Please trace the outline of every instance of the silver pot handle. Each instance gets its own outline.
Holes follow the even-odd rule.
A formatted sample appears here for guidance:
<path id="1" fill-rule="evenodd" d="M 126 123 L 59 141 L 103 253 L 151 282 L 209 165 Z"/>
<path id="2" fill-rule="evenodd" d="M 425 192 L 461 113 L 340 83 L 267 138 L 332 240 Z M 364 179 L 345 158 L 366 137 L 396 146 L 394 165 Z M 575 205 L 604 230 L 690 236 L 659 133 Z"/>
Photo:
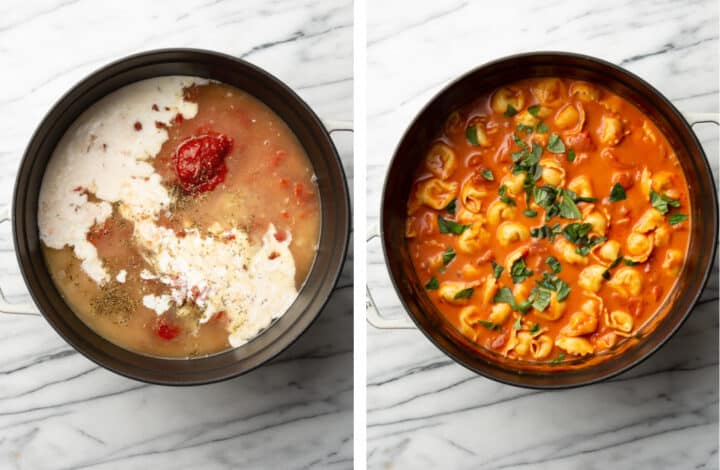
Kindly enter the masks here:
<path id="1" fill-rule="evenodd" d="M 354 132 L 353 123 L 352 121 L 340 120 L 326 119 L 322 119 L 323 124 L 327 130 L 330 135 L 334 132 Z"/>
<path id="2" fill-rule="evenodd" d="M 374 301 L 369 287 L 366 286 L 366 317 L 369 324 L 378 329 L 412 329 L 416 327 L 409 318 L 405 317 L 394 319 L 390 319 L 381 315 L 378 310 Z M 377 226 L 375 226 L 368 229 L 366 241 L 368 243 L 374 239 L 379 237 L 379 230 Z"/>
<path id="3" fill-rule="evenodd" d="M 35 305 L 31 303 L 9 303 L 7 300 L 0 286 L 0 313 L 5 314 L 21 315 L 36 316 L 40 315 Z M 6 206 L 0 213 L 0 224 L 4 222 L 10 222 L 10 207 Z"/>
<path id="4" fill-rule="evenodd" d="M 690 124 L 692 126 L 699 123 L 712 123 L 716 125 L 720 126 L 720 113 L 704 113 L 686 112 L 682 113 L 685 118 Z"/>

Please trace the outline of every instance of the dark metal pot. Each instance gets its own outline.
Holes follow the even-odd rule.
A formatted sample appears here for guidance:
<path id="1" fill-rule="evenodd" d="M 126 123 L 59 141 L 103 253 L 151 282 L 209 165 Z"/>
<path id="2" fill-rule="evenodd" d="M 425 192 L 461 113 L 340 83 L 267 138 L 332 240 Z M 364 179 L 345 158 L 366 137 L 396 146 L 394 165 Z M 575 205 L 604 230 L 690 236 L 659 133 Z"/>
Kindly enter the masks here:
<path id="1" fill-rule="evenodd" d="M 299 96 L 272 75 L 240 59 L 214 52 L 189 49 L 166 49 L 137 54 L 117 61 L 95 72 L 70 90 L 49 112 L 33 135 L 19 167 L 10 215 L 17 259 L 27 287 L 39 311 L 63 338 L 78 351 L 96 363 L 116 373 L 145 382 L 172 385 L 203 384 L 227 379 L 247 372 L 269 361 L 295 341 L 317 317 L 326 303 L 340 275 L 346 254 L 350 231 L 350 207 L 347 183 L 339 157 L 329 134 L 317 116 Z M 321 226 L 318 253 L 306 281 L 289 310 L 256 338 L 243 346 L 207 357 L 187 359 L 162 359 L 131 352 L 108 341 L 86 326 L 69 308 L 52 282 L 41 251 L 37 222 L 38 196 L 45 169 L 59 139 L 78 116 L 99 99 L 132 82 L 163 75 L 192 75 L 220 81 L 248 92 L 273 109 L 291 128 L 308 154 L 317 176 L 321 203 Z M 3 300 L 0 311 L 22 313 L 33 306 L 8 304 Z"/>
<path id="2" fill-rule="evenodd" d="M 663 95 L 642 79 L 620 67 L 589 56 L 556 52 L 542 52 L 509 56 L 478 67 L 447 86 L 426 105 L 409 126 L 396 149 L 387 172 L 383 192 L 379 232 L 368 238 L 380 237 L 389 274 L 402 303 L 415 325 L 441 350 L 458 363 L 479 374 L 502 383 L 530 388 L 549 389 L 568 388 L 602 381 L 630 369 L 659 349 L 683 324 L 697 301 L 708 279 L 714 258 L 718 234 L 718 206 L 716 190 L 708 161 L 701 146 L 686 119 Z M 602 85 L 636 105 L 664 132 L 677 155 L 688 180 L 693 223 L 689 247 L 689 256 L 674 290 L 659 312 L 665 317 L 654 327 L 641 330 L 635 339 L 629 341 L 622 352 L 604 361 L 586 365 L 553 368 L 550 372 L 520 369 L 512 360 L 502 360 L 483 354 L 436 310 L 414 270 L 404 236 L 407 200 L 411 189 L 419 151 L 428 147 L 449 114 L 484 92 L 516 80 L 542 76 L 560 76 L 584 80 Z M 380 328 L 407 328 L 407 323 L 390 320 L 379 315 L 369 294 L 367 311 L 369 323 Z M 717 123 L 717 116 L 702 115 L 694 121 L 707 120 Z"/>

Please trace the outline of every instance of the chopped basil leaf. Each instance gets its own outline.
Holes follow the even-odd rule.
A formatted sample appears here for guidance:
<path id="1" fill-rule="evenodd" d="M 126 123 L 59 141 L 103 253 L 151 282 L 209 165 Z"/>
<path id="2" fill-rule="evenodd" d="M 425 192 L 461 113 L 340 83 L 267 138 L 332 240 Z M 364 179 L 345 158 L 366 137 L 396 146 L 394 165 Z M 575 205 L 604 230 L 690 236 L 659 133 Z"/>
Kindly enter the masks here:
<path id="1" fill-rule="evenodd" d="M 515 301 L 514 296 L 511 290 L 507 287 L 503 287 L 498 290 L 493 299 L 493 303 L 507 303 L 514 307 L 515 305 Z"/>
<path id="2" fill-rule="evenodd" d="M 533 325 L 530 330 L 530 333 L 534 335 L 535 334 L 539 332 L 541 328 L 539 324 L 538 325 L 537 323 Z"/>
<path id="3" fill-rule="evenodd" d="M 448 247 L 442 254 L 443 265 L 446 266 L 456 257 L 456 253 L 453 247 Z"/>
<path id="4" fill-rule="evenodd" d="M 605 280 L 609 280 L 611 278 L 610 271 L 612 269 L 619 265 L 622 262 L 623 258 L 622 256 L 618 256 L 608 267 L 603 273 L 602 276 Z"/>
<path id="5" fill-rule="evenodd" d="M 529 277 L 533 275 L 533 271 L 527 268 L 524 258 L 521 258 L 515 261 L 514 261 L 511 267 L 510 273 L 514 284 L 520 283 Z"/>
<path id="6" fill-rule="evenodd" d="M 538 105 L 533 105 L 527 108 L 527 109 L 530 114 L 535 117 L 537 117 L 540 109 L 540 106 Z"/>
<path id="7" fill-rule="evenodd" d="M 445 208 L 444 210 L 450 214 L 453 215 L 455 215 L 456 211 L 457 199 L 453 199 Z"/>
<path id="8" fill-rule="evenodd" d="M 572 196 L 571 192 L 567 190 L 563 190 L 563 195 L 558 207 L 560 208 L 558 214 L 561 218 L 570 219 L 580 219 L 582 215 L 579 209 L 575 203 Z"/>
<path id="9" fill-rule="evenodd" d="M 552 274 L 545 272 L 541 280 L 536 282 L 537 286 L 550 290 L 557 292 L 557 300 L 560 302 L 564 301 L 569 295 L 570 289 L 568 284 L 554 274 Z"/>
<path id="10" fill-rule="evenodd" d="M 541 207 L 547 210 L 555 201 L 557 197 L 558 193 L 557 189 L 552 186 L 544 185 L 546 186 L 535 187 L 533 190 L 533 196 L 536 203 Z"/>
<path id="11" fill-rule="evenodd" d="M 567 161 L 572 162 L 575 160 L 576 156 L 574 149 L 569 149 L 567 153 Z"/>
<path id="12" fill-rule="evenodd" d="M 515 330 L 519 330 L 522 328 L 521 319 L 523 317 L 519 316 L 518 317 L 515 322 L 514 321 L 513 327 Z"/>
<path id="13" fill-rule="evenodd" d="M 504 112 L 505 117 L 513 117 L 518 111 L 510 104 L 508 104 L 506 109 L 505 114 Z"/>
<path id="14" fill-rule="evenodd" d="M 491 264 L 493 269 L 493 275 L 495 279 L 497 279 L 501 276 L 504 269 L 504 267 L 503 266 L 498 264 L 491 260 Z"/>
<path id="15" fill-rule="evenodd" d="M 625 190 L 620 183 L 615 183 L 611 189 L 609 200 L 611 202 L 615 202 L 625 200 L 627 198 Z"/>
<path id="16" fill-rule="evenodd" d="M 534 129 L 533 128 L 532 126 L 528 126 L 523 124 L 518 124 L 517 128 L 518 130 L 519 131 L 524 132 L 527 134 L 528 134 L 532 133 Z"/>
<path id="17" fill-rule="evenodd" d="M 562 233 L 562 227 L 558 224 L 554 224 L 552 227 L 546 224 L 544 226 L 532 228 L 530 231 L 532 237 L 541 239 L 548 238 L 553 243 L 556 237 L 556 236 Z"/>
<path id="18" fill-rule="evenodd" d="M 546 259 L 546 263 L 556 275 L 558 273 L 561 271 L 562 267 L 559 261 L 556 257 L 552 256 L 550 256 Z"/>
<path id="19" fill-rule="evenodd" d="M 597 202 L 598 199 L 593 197 L 586 197 L 576 196 L 572 199 L 574 199 L 574 202 L 579 202 L 592 203 Z"/>
<path id="20" fill-rule="evenodd" d="M 492 170 L 488 169 L 484 169 L 481 174 L 484 179 L 490 181 L 494 181 L 494 176 Z"/>
<path id="21" fill-rule="evenodd" d="M 563 234 L 567 240 L 575 244 L 582 244 L 586 243 L 587 236 L 592 228 L 592 224 L 586 223 L 570 223 L 565 226 L 563 230 Z"/>
<path id="22" fill-rule="evenodd" d="M 668 220 L 671 225 L 675 225 L 680 223 L 688 219 L 688 215 L 678 213 L 674 213 L 670 215 Z"/>
<path id="23" fill-rule="evenodd" d="M 562 280 L 558 278 L 557 287 L 557 298 L 558 302 L 563 302 L 568 297 L 570 292 L 570 288 L 569 285 Z"/>
<path id="24" fill-rule="evenodd" d="M 526 143 L 521 139 L 520 138 L 517 134 L 513 133 L 513 137 L 514 143 L 520 147 L 521 149 L 525 149 L 528 147 Z"/>
<path id="25" fill-rule="evenodd" d="M 624 264 L 628 266 L 635 266 L 642 263 L 633 261 L 628 259 L 624 259 Z"/>
<path id="26" fill-rule="evenodd" d="M 426 290 L 437 290 L 439 287 L 439 283 L 436 277 L 432 276 L 425 286 Z"/>
<path id="27" fill-rule="evenodd" d="M 477 130 L 475 125 L 471 125 L 466 128 L 466 137 L 469 142 L 474 146 L 478 146 L 479 142 L 477 136 Z"/>
<path id="28" fill-rule="evenodd" d="M 533 299 L 529 298 L 528 299 L 515 305 L 515 310 L 516 310 L 522 314 L 526 314 L 530 309 L 532 305 Z"/>
<path id="29" fill-rule="evenodd" d="M 549 128 L 548 127 L 544 122 L 540 122 L 536 128 L 536 131 L 539 133 L 547 133 L 549 132 Z"/>
<path id="30" fill-rule="evenodd" d="M 566 150 L 565 146 L 560 137 L 556 134 L 551 134 L 548 140 L 547 151 L 558 154 L 564 153 Z"/>
<path id="31" fill-rule="evenodd" d="M 663 194 L 659 194 L 651 189 L 650 192 L 650 199 L 652 206 L 664 215 L 668 213 L 670 207 L 676 208 L 681 206 L 679 200 L 674 200 Z"/>
<path id="32" fill-rule="evenodd" d="M 534 309 L 541 312 L 545 310 L 549 306 L 551 299 L 551 293 L 549 290 L 538 288 L 536 290 L 536 294 L 532 305 Z"/>
<path id="33" fill-rule="evenodd" d="M 526 217 L 530 217 L 530 218 L 538 216 L 537 215 L 537 211 L 530 209 L 526 209 L 523 213 Z"/>
<path id="34" fill-rule="evenodd" d="M 561 363 L 565 358 L 565 354 L 561 352 L 558 356 L 550 361 L 548 362 L 553 365 Z"/>
<path id="35" fill-rule="evenodd" d="M 468 299 L 473 296 L 474 288 L 470 287 L 462 290 L 458 292 L 454 295 L 454 299 L 456 300 L 461 299 Z"/>
<path id="36" fill-rule="evenodd" d="M 506 195 L 507 189 L 506 185 L 502 185 L 499 189 L 499 196 L 500 200 L 506 204 L 511 206 L 515 206 L 516 202 L 512 199 L 507 196 Z"/>
<path id="37" fill-rule="evenodd" d="M 484 320 L 479 320 L 475 323 L 477 323 L 481 325 L 490 330 L 497 331 L 495 330 L 500 330 L 500 325 L 497 324 L 490 321 Z"/>
<path id="38" fill-rule="evenodd" d="M 442 234 L 449 234 L 458 235 L 462 234 L 465 230 L 471 226 L 471 224 L 466 225 L 462 224 L 449 220 L 443 218 L 442 216 L 438 215 L 438 222 L 439 232 Z"/>
<path id="39" fill-rule="evenodd" d="M 534 142 L 532 144 L 532 148 L 530 156 L 525 164 L 529 165 L 533 165 L 538 163 L 540 158 L 542 155 L 542 147 L 538 144 Z"/>

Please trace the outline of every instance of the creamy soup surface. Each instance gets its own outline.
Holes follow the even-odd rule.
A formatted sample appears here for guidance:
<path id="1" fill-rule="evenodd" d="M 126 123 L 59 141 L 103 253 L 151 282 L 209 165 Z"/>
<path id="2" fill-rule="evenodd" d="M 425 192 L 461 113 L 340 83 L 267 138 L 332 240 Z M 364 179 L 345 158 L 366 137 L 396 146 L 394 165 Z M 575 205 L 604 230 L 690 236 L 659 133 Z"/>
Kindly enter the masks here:
<path id="1" fill-rule="evenodd" d="M 685 263 L 692 221 L 688 186 L 678 158 L 665 136 L 643 112 L 621 97 L 595 84 L 558 77 L 522 80 L 481 95 L 449 116 L 415 173 L 415 183 L 407 204 L 406 238 L 413 265 L 438 311 L 477 347 L 478 353 L 504 357 L 525 368 L 554 369 L 602 361 L 622 350 L 628 339 L 660 319 L 656 314 L 671 294 Z"/>
<path id="2" fill-rule="evenodd" d="M 49 164 L 41 188 L 38 220 L 45 258 L 55 284 L 73 311 L 92 329 L 118 345 L 143 354 L 165 357 L 193 357 L 214 353 L 249 342 L 287 310 L 308 274 L 316 253 L 320 221 L 318 192 L 311 163 L 293 132 L 272 110 L 249 94 L 230 86 L 194 77 L 174 76 L 146 80 L 124 87 L 95 104 L 78 119 L 60 141 Z"/>

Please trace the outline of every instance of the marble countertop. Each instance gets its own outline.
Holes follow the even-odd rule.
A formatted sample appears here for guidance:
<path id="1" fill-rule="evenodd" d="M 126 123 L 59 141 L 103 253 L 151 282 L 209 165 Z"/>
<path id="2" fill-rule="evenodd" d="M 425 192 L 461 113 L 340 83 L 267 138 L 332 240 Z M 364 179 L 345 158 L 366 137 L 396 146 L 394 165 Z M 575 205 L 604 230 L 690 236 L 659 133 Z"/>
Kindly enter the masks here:
<path id="1" fill-rule="evenodd" d="M 416 330 L 379 331 L 368 325 L 368 467 L 379 469 L 432 468 L 533 469 L 718 469 L 718 280 L 717 269 L 690 319 L 667 345 L 637 368 L 610 381 L 588 387 L 566 391 L 533 391 L 502 385 L 477 376 L 451 361 Z M 532 50 L 565 50 L 595 55 L 627 68 L 654 84 L 683 111 L 718 112 L 718 5 L 715 1 L 673 2 L 632 1 L 576 2 L 566 0 L 495 2 L 434 2 L 408 9 L 403 2 L 373 1 L 368 5 L 368 227 L 377 223 L 381 186 L 392 150 L 412 118 L 444 84 L 475 66 L 504 55 Z M 379 244 L 372 241 L 368 254 L 368 281 L 384 314 L 391 316 L 404 315 L 386 273 Z M 694 127 L 718 175 L 718 128 L 710 123 Z"/>
<path id="2" fill-rule="evenodd" d="M 240 378 L 218 384 L 188 388 L 173 388 L 147 385 L 122 378 L 94 365 L 69 347 L 41 317 L 0 316 L 0 469 L 120 468 L 191 469 L 280 468 L 351 468 L 353 447 L 352 256 L 350 252 L 341 280 L 324 312 L 301 339 L 271 363 Z M 335 0 L 214 2 L 202 0 L 97 2 L 89 0 L 7 0 L 0 5 L 0 90 L 0 169 L 0 208 L 9 202 L 17 165 L 31 134 L 51 105 L 71 86 L 97 68 L 120 57 L 144 50 L 166 47 L 190 47 L 212 49 L 244 58 L 268 70 L 296 90 L 324 120 L 352 120 L 352 2 Z M 8 224 L 0 227 L 0 284 L 13 302 L 29 300 L 12 249 Z M 333 133 L 352 185 L 352 134 L 339 131 Z"/>

